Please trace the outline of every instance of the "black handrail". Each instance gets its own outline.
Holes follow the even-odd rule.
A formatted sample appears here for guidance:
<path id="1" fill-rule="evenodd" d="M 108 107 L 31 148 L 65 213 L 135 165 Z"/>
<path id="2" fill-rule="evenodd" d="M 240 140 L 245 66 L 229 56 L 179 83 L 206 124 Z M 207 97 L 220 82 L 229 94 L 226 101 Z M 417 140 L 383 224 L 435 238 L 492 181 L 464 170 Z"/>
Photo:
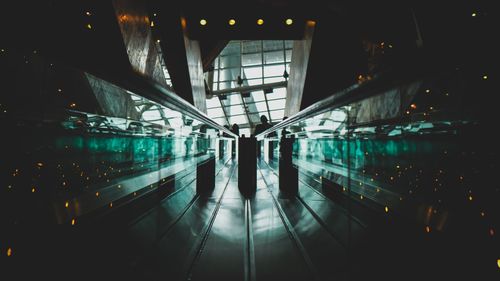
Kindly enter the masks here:
<path id="1" fill-rule="evenodd" d="M 300 121 L 317 115 L 324 112 L 364 99 L 371 97 L 393 88 L 396 86 L 406 82 L 414 81 L 415 77 L 418 77 L 417 73 L 419 73 L 418 69 L 412 69 L 415 71 L 409 71 L 412 73 L 397 72 L 385 73 L 375 76 L 373 79 L 361 84 L 356 84 L 337 92 L 322 100 L 317 102 L 266 130 L 256 136 L 257 139 L 296 123 Z"/>
<path id="2" fill-rule="evenodd" d="M 117 85 L 133 93 L 155 102 L 170 109 L 176 110 L 200 121 L 208 125 L 223 131 L 225 133 L 237 139 L 238 136 L 230 131 L 230 130 L 220 125 L 211 119 L 197 108 L 180 97 L 172 91 L 149 79 L 138 73 L 133 72 L 128 75 L 127 79 L 120 79 L 120 81 L 116 81 Z"/>

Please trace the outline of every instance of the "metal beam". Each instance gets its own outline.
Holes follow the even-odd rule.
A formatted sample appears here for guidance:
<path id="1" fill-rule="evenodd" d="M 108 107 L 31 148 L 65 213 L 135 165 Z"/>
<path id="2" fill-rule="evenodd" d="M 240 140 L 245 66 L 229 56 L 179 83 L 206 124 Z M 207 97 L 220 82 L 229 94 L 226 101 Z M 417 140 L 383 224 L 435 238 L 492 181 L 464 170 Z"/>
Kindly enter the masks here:
<path id="1" fill-rule="evenodd" d="M 221 90 L 214 91 L 212 92 L 214 96 L 232 93 L 251 92 L 251 91 L 262 90 L 268 88 L 275 88 L 284 87 L 288 86 L 286 81 L 281 81 L 283 82 L 278 82 L 266 84 L 256 85 L 250 86 L 246 86 Z"/>

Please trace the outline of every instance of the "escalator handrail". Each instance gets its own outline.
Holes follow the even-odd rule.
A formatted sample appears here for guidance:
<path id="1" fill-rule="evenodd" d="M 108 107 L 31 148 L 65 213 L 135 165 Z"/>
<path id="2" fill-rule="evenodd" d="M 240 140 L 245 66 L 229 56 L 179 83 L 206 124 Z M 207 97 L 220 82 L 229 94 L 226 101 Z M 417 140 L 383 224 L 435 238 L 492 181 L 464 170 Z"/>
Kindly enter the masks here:
<path id="1" fill-rule="evenodd" d="M 422 73 L 417 69 L 413 69 L 413 71 L 407 72 L 389 72 L 375 76 L 373 79 L 361 84 L 356 84 L 334 93 L 328 97 L 313 104 L 299 112 L 282 121 L 270 128 L 255 136 L 258 139 L 264 138 L 267 135 L 280 130 L 286 127 L 317 115 L 349 104 L 364 99 L 380 94 L 398 85 L 415 80 L 415 77 L 418 77 L 417 73 Z"/>

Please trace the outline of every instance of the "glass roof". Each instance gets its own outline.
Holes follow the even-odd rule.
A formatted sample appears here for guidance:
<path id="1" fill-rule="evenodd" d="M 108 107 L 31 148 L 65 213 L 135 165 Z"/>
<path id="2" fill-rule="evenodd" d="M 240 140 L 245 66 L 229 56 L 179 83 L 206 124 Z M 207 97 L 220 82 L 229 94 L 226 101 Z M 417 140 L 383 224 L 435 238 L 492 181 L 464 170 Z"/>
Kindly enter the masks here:
<path id="1" fill-rule="evenodd" d="M 208 116 L 221 125 L 227 125 L 238 124 L 240 129 L 240 135 L 244 134 L 248 136 L 253 132 L 255 125 L 260 123 L 260 116 L 265 115 L 271 123 L 277 123 L 283 119 L 286 100 L 286 79 L 285 71 L 289 76 L 293 41 L 287 40 L 274 40 L 238 41 L 230 41 L 214 62 L 214 66 L 212 88 L 213 96 L 207 98 Z M 247 91 L 238 91 L 232 93 L 230 89 L 238 88 L 243 89 L 248 86 L 257 86 Z M 269 83 L 281 83 L 267 86 Z"/>

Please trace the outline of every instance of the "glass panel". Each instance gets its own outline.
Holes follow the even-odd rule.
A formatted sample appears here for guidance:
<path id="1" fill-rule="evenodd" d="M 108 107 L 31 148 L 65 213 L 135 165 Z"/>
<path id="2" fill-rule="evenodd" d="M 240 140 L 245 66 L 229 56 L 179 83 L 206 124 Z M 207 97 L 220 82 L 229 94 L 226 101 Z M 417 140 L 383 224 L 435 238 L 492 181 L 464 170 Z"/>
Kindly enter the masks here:
<path id="1" fill-rule="evenodd" d="M 282 120 L 284 116 L 284 112 L 286 111 L 282 110 L 277 110 L 273 111 L 270 111 L 271 117 L 273 122 L 282 121 Z"/>
<path id="2" fill-rule="evenodd" d="M 285 65 L 265 65 L 264 68 L 264 75 L 265 77 L 274 76 L 283 76 L 283 74 L 285 70 Z"/>
<path id="3" fill-rule="evenodd" d="M 241 104 L 242 102 L 241 96 L 238 92 L 237 94 L 234 94 L 228 95 L 227 100 L 229 101 L 229 105 Z"/>
<path id="4" fill-rule="evenodd" d="M 260 123 L 260 115 L 258 114 L 249 114 L 249 117 L 252 123 L 257 124 L 255 123 Z"/>
<path id="5" fill-rule="evenodd" d="M 224 116 L 224 112 L 223 112 L 222 108 L 218 107 L 216 108 L 211 108 L 207 109 L 208 115 L 211 118 L 222 117 Z"/>
<path id="6" fill-rule="evenodd" d="M 239 74 L 239 68 L 231 68 L 227 69 L 224 69 L 220 70 L 220 81 L 228 81 L 235 80 Z"/>
<path id="7" fill-rule="evenodd" d="M 239 67 L 240 65 L 240 56 L 238 55 L 234 55 L 230 56 L 220 57 L 220 67 L 221 69 L 226 68 L 235 67 Z"/>
<path id="8" fill-rule="evenodd" d="M 240 52 L 240 45 L 239 41 L 235 41 L 237 42 L 231 42 L 225 47 L 221 53 L 221 56 L 232 55 L 241 53 Z"/>
<path id="9" fill-rule="evenodd" d="M 249 137 L 251 134 L 251 129 L 247 128 L 243 128 L 239 130 L 240 136 L 243 137 Z"/>
<path id="10" fill-rule="evenodd" d="M 226 125 L 227 123 L 226 118 L 213 118 L 214 121 L 220 125 Z"/>
<path id="11" fill-rule="evenodd" d="M 279 100 L 274 100 L 268 101 L 268 105 L 270 110 L 274 110 L 282 108 L 286 107 L 285 106 L 286 99 L 277 99 Z"/>
<path id="12" fill-rule="evenodd" d="M 291 62 L 292 50 L 286 50 L 286 60 L 287 62 Z"/>
<path id="13" fill-rule="evenodd" d="M 243 70 L 245 77 L 245 78 L 250 79 L 255 78 L 262 77 L 262 67 L 258 66 L 259 67 L 244 67 Z"/>
<path id="14" fill-rule="evenodd" d="M 265 64 L 274 63 L 283 63 L 284 61 L 284 53 L 281 49 L 280 51 L 269 52 L 265 52 L 264 55 L 264 62 Z"/>
<path id="15" fill-rule="evenodd" d="M 244 112 L 242 105 L 232 105 L 234 106 L 225 107 L 225 110 L 228 116 L 233 115 L 243 114 Z"/>
<path id="16" fill-rule="evenodd" d="M 261 114 L 262 114 L 268 111 L 267 110 L 266 102 L 258 102 L 256 103 L 255 104 L 255 105 L 260 115 Z"/>
<path id="17" fill-rule="evenodd" d="M 245 53 L 259 53 L 262 51 L 261 44 L 262 44 L 261 41 L 243 41 L 242 44 L 242 52 Z"/>
<path id="18" fill-rule="evenodd" d="M 155 120 L 161 119 L 161 115 L 158 109 L 156 108 L 152 110 L 150 110 L 143 112 L 142 117 L 144 121 Z"/>
<path id="19" fill-rule="evenodd" d="M 265 78 L 264 80 L 264 84 L 274 83 L 278 82 L 282 82 L 286 80 L 285 79 L 284 77 L 276 77 L 272 78 Z"/>
<path id="20" fill-rule="evenodd" d="M 257 85 L 261 85 L 263 82 L 262 78 L 259 78 L 255 79 L 249 79 L 244 81 L 247 81 L 248 85 L 252 86 Z"/>
<path id="21" fill-rule="evenodd" d="M 264 51 L 271 51 L 283 49 L 283 41 L 281 40 L 265 40 L 263 41 Z"/>
<path id="22" fill-rule="evenodd" d="M 234 123 L 238 124 L 242 124 L 247 123 L 247 120 L 246 115 L 238 115 L 236 116 L 230 116 L 229 119 L 230 124 L 234 124 Z"/>
<path id="23" fill-rule="evenodd" d="M 160 184 L 163 190 L 177 190 L 180 181 L 165 181 L 173 177 L 189 175 L 196 172 L 197 165 L 212 158 L 225 158 L 230 155 L 222 151 L 215 156 L 218 129 L 193 116 L 198 115 L 186 105 L 186 112 L 175 109 L 179 106 L 171 99 L 164 99 L 161 105 L 136 93 L 84 71 L 66 66 L 60 61 L 56 62 L 33 52 L 32 47 L 28 53 L 15 48 L 0 52 L 0 73 L 7 74 L 1 85 L 13 91 L 0 95 L 1 121 L 10 137 L 4 139 L 0 148 L 2 168 L 0 172 L 2 208 L 6 206 L 8 211 L 2 213 L 2 225 L 18 222 L 28 229 L 40 229 L 46 227 L 56 232 L 60 225 L 78 225 L 86 220 L 90 223 L 113 208 L 130 207 L 129 203 L 145 194 L 157 194 Z M 144 94 L 161 95 L 161 90 L 138 84 L 132 80 L 126 85 L 133 85 L 140 89 L 146 88 Z M 222 109 L 214 107 L 208 113 L 213 116 L 220 115 Z M 217 97 L 207 100 L 207 105 L 217 106 Z M 18 238 L 16 227 L 11 227 L 8 234 Z M 22 253 L 21 248 L 29 246 L 21 243 L 13 250 Z M 214 118 L 223 125 L 223 118 Z M 218 167 L 221 161 L 214 159 Z"/>
<path id="24" fill-rule="evenodd" d="M 251 95 L 253 99 L 253 101 L 257 102 L 260 101 L 264 101 L 265 99 L 264 94 L 262 90 L 259 91 L 251 92 Z"/>
<path id="25" fill-rule="evenodd" d="M 267 99 L 270 100 L 282 98 L 286 98 L 286 88 L 282 87 L 283 88 L 274 88 L 272 93 L 268 93 L 267 95 Z"/>
<path id="26" fill-rule="evenodd" d="M 207 108 L 220 107 L 220 103 L 219 100 L 217 96 L 212 97 L 211 99 L 207 99 Z"/>
<path id="27" fill-rule="evenodd" d="M 254 54 L 247 54 L 242 56 L 242 64 L 243 66 L 258 65 L 262 64 L 262 58 L 261 53 L 256 53 Z"/>

